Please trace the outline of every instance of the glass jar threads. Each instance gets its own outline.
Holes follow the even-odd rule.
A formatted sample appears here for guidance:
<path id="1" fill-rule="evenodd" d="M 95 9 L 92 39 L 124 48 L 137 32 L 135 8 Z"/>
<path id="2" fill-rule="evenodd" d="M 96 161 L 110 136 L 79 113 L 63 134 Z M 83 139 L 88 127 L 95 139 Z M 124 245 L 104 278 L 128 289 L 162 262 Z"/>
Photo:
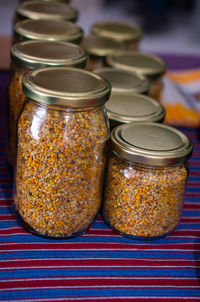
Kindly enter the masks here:
<path id="1" fill-rule="evenodd" d="M 109 97 L 110 89 L 110 84 L 100 76 L 81 69 L 67 68 L 58 68 L 54 67 L 35 70 L 25 75 L 23 82 L 23 90 L 27 97 L 26 103 L 18 123 L 18 137 L 16 183 L 16 192 L 14 198 L 19 219 L 24 227 L 33 233 L 45 236 L 59 238 L 76 236 L 86 231 L 100 208 L 102 191 L 102 181 L 105 162 L 105 145 L 109 137 L 109 130 L 107 117 L 104 104 Z"/>
<path id="2" fill-rule="evenodd" d="M 140 122 L 134 122 L 129 124 L 116 127 L 111 134 L 112 152 L 108 161 L 108 165 L 104 206 L 104 217 L 108 224 L 115 230 L 123 235 L 134 238 L 141 239 L 152 239 L 161 237 L 168 234 L 176 228 L 179 222 L 181 215 L 185 188 L 188 174 L 187 165 L 187 160 L 191 155 L 193 147 L 192 143 L 188 137 L 178 130 L 171 127 L 156 123 Z"/>
<path id="3" fill-rule="evenodd" d="M 160 102 L 162 98 L 162 89 L 163 91 L 162 77 L 166 71 L 167 67 L 166 63 L 160 58 L 154 55 L 128 51 L 125 51 L 111 55 L 107 59 L 108 64 L 113 67 L 136 72 L 141 74 L 149 78 L 151 84 L 149 92 L 150 96 Z"/>
<path id="4" fill-rule="evenodd" d="M 13 167 L 15 150 L 16 140 L 16 132 L 17 120 L 19 116 L 25 101 L 25 96 L 22 90 L 22 81 L 24 74 L 28 72 L 29 70 L 34 69 L 41 67 L 54 66 L 65 66 L 83 68 L 86 64 L 87 59 L 87 55 L 84 49 L 77 45 L 69 43 L 63 42 L 37 41 L 26 41 L 14 45 L 11 49 L 11 53 L 13 74 L 12 73 L 11 77 L 8 90 L 9 102 L 9 127 L 8 150 L 8 162 L 11 168 Z"/>
<path id="5" fill-rule="evenodd" d="M 111 129 L 121 124 L 125 124 L 131 122 L 144 121 L 163 123 L 165 116 L 165 110 L 163 106 L 155 100 L 147 96 L 139 94 L 114 93 L 113 93 L 111 93 L 110 100 L 106 103 L 106 107 L 109 120 Z"/>
<path id="6" fill-rule="evenodd" d="M 109 68 L 103 68 L 95 70 L 96 71 L 94 72 L 99 74 L 110 82 L 112 87 L 112 92 L 118 93 L 133 94 L 133 93 L 146 94 L 148 93 L 150 86 L 149 80 L 145 77 L 144 76 L 134 72 L 126 70 L 124 70 L 116 68 L 112 68 L 108 67 Z"/>
<path id="7" fill-rule="evenodd" d="M 54 41 L 58 41 L 69 42 L 77 44 L 81 44 L 80 43 L 83 37 L 83 30 L 75 24 L 70 22 L 57 20 L 25 20 L 16 24 L 14 28 L 14 39 L 13 44 L 23 41 L 28 40 L 33 40 Z"/>
<path id="8" fill-rule="evenodd" d="M 92 71 L 98 69 L 96 68 L 101 68 L 107 66 L 106 61 L 106 57 L 109 55 L 113 54 L 118 50 L 122 49 L 123 47 L 121 43 L 117 41 L 107 37 L 103 37 L 92 35 L 88 35 L 83 38 L 83 40 L 81 46 L 87 51 L 89 55 L 89 59 L 87 64 L 86 69 Z"/>
<path id="9" fill-rule="evenodd" d="M 124 23 L 126 22 L 112 21 L 104 21 L 102 22 L 98 22 L 94 24 L 91 28 L 91 33 L 98 36 L 107 37 L 111 38 L 122 43 L 126 49 L 137 50 L 138 48 L 138 44 L 141 39 L 143 34 L 141 29 L 138 25 L 134 24 Z"/>
<path id="10" fill-rule="evenodd" d="M 74 8 L 70 6 L 65 3 L 53 1 L 25 1 L 18 5 L 16 9 L 16 18 L 15 23 L 22 20 L 26 19 L 39 20 L 43 19 L 47 20 L 62 20 L 74 22 L 78 19 L 78 11 Z"/>

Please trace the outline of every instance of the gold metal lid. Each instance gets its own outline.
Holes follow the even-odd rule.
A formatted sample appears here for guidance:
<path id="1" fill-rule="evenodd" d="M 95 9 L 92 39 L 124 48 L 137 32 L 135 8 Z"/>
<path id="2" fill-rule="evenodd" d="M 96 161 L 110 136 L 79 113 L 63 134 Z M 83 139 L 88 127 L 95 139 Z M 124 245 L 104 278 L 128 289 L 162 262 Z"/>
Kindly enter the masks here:
<path id="1" fill-rule="evenodd" d="M 158 77 L 164 74 L 167 68 L 167 66 L 165 62 L 160 58 L 154 55 L 136 52 L 127 50 L 128 51 L 123 51 L 119 52 L 108 57 L 107 61 L 109 65 L 116 68 L 120 68 L 124 70 L 130 70 L 136 72 L 137 72 L 148 77 Z"/>
<path id="2" fill-rule="evenodd" d="M 79 44 L 82 39 L 83 35 L 83 30 L 75 24 L 70 22 L 65 21 L 53 20 L 23 20 L 25 21 L 18 22 L 15 26 L 14 31 L 15 29 L 15 35 L 18 41 L 31 40 L 35 40 L 56 41 L 65 41 Z"/>
<path id="3" fill-rule="evenodd" d="M 150 97 L 144 95 L 138 94 L 111 93 L 110 99 L 106 104 L 107 113 L 110 120 L 113 120 L 119 123 L 129 123 L 135 121 L 163 122 L 165 115 L 165 110 L 163 106 L 158 102 Z"/>
<path id="4" fill-rule="evenodd" d="M 70 107 L 74 108 L 78 108 L 96 106 L 103 104 L 108 100 L 110 93 L 111 88 L 109 83 L 104 79 L 100 76 L 91 72 L 84 70 L 76 68 L 58 67 L 49 67 L 34 70 L 26 74 L 23 79 L 23 90 L 26 95 L 32 99 L 40 103 L 50 105 Z"/>
<path id="5" fill-rule="evenodd" d="M 148 92 L 150 85 L 150 84 L 147 78 L 141 75 L 131 71 L 118 69 L 116 68 L 101 68 L 94 71 L 99 74 L 110 82 L 112 87 L 112 92 L 123 93 L 128 93 L 126 94 L 135 93 L 144 93 L 144 94 Z"/>
<path id="6" fill-rule="evenodd" d="M 123 45 L 119 42 L 110 38 L 106 37 L 102 37 L 93 35 L 88 35 L 83 38 L 83 39 L 81 46 L 86 49 L 89 54 L 90 55 L 102 57 L 106 57 L 107 56 L 115 53 L 117 51 L 115 50 L 119 50 L 123 49 Z"/>
<path id="7" fill-rule="evenodd" d="M 61 66 L 78 67 L 83 68 L 86 64 L 87 58 L 88 58 L 87 54 L 85 50 L 79 46 L 74 44 L 65 42 L 37 41 L 26 41 L 24 42 L 18 43 L 12 46 L 11 51 L 11 56 L 13 61 L 18 65 L 26 67 L 30 69 L 33 69 L 50 66 Z"/>
<path id="8" fill-rule="evenodd" d="M 67 3 L 48 1 L 25 1 L 20 4 L 16 9 L 16 13 L 21 17 L 35 20 L 39 20 L 43 19 L 47 20 L 57 20 L 76 21 L 78 18 L 78 11 L 74 8 L 66 4 Z"/>
<path id="9" fill-rule="evenodd" d="M 139 26 L 135 24 L 131 24 L 123 22 L 115 21 L 105 21 L 101 22 L 98 22 L 94 24 L 91 28 L 91 33 L 96 35 L 101 36 L 112 38 L 121 42 L 133 41 L 137 41 L 141 39 L 142 35 L 142 31 L 140 27 Z"/>
<path id="10" fill-rule="evenodd" d="M 111 136 L 111 141 L 114 149 L 117 154 L 125 160 L 132 161 L 138 164 L 152 166 L 166 166 L 186 162 L 191 156 L 193 148 L 193 145 L 191 141 L 185 134 L 178 130 L 174 128 L 162 124 L 147 122 L 134 122 L 127 124 L 121 125 L 117 127 L 112 131 Z"/>

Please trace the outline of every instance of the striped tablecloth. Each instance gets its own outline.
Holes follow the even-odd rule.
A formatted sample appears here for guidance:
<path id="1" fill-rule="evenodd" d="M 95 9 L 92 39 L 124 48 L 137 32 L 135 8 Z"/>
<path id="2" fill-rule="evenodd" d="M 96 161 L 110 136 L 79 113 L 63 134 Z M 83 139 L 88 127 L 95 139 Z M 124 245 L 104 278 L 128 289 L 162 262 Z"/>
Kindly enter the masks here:
<path id="1" fill-rule="evenodd" d="M 200 300 L 200 142 L 197 136 L 197 129 L 181 129 L 190 136 L 194 143 L 194 152 L 190 162 L 190 174 L 187 189 L 185 195 L 183 213 L 180 225 L 172 234 L 165 238 L 149 242 L 128 239 L 121 236 L 109 229 L 99 215 L 88 232 L 80 237 L 66 240 L 50 240 L 35 236 L 23 230 L 14 216 L 12 202 L 12 183 L 7 168 L 4 148 L 6 107 L 5 103 L 6 87 L 8 79 L 8 72 L 0 72 L 0 99 L 1 105 L 0 130 L 0 301 L 89 301 L 146 301 L 150 302 L 157 301 L 171 301 L 175 302 L 186 301 L 195 302 Z M 177 69 L 200 66 L 200 59 L 183 59 L 168 56 L 169 67 L 176 66 Z"/>

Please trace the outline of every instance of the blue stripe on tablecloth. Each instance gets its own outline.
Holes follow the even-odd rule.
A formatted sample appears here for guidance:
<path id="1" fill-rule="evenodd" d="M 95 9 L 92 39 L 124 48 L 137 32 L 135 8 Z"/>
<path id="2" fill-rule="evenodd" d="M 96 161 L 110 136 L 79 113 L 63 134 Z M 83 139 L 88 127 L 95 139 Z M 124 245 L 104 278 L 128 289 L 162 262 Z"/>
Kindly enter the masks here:
<path id="1" fill-rule="evenodd" d="M 125 265 L 124 268 L 120 269 L 116 268 L 112 269 L 107 268 L 103 268 L 98 269 L 94 268 L 92 269 L 88 267 L 81 269 L 75 269 L 77 268 L 72 269 L 67 267 L 65 269 L 55 268 L 53 267 L 50 269 L 37 268 L 31 269 L 12 270 L 0 272 L 0 277 L 3 279 L 23 278 L 48 277 L 57 277 L 61 276 L 66 277 L 101 277 L 99 276 L 106 277 L 113 277 L 120 276 L 118 277 L 142 276 L 146 277 L 150 276 L 155 277 L 196 277 L 196 273 L 195 269 L 189 269 L 191 268 L 183 269 L 165 268 L 161 269 L 151 268 L 144 269 L 128 268 L 127 269 Z"/>
<path id="2" fill-rule="evenodd" d="M 110 289 L 103 288 L 95 289 L 83 289 L 79 288 L 77 296 L 77 289 L 62 289 L 56 290 L 56 289 L 46 290 L 45 289 L 39 290 L 21 291 L 17 291 L 17 299 L 23 298 L 27 298 L 27 291 L 29 297 L 35 298 L 40 297 L 46 297 L 50 296 L 51 298 L 56 297 L 65 297 L 66 295 L 69 297 L 79 297 L 94 296 L 99 297 L 111 294 L 110 293 Z M 167 297 L 168 295 L 175 296 L 183 296 L 188 294 L 188 289 L 181 288 L 177 289 L 179 290 L 171 288 L 171 289 L 166 288 L 162 289 L 158 288 L 147 289 L 143 288 L 144 289 L 133 288 L 125 289 L 121 288 L 112 289 L 112 296 L 121 296 L 119 295 L 127 296 L 132 295 L 130 296 L 145 295 L 163 295 Z M 1 293 L 3 299 L 12 298 L 16 298 L 16 292 L 11 292 L 7 293 L 6 291 L 3 293 Z M 189 289 L 190 296 L 199 296 L 199 289 Z M 163 292 L 164 289 L 164 294 Z"/>

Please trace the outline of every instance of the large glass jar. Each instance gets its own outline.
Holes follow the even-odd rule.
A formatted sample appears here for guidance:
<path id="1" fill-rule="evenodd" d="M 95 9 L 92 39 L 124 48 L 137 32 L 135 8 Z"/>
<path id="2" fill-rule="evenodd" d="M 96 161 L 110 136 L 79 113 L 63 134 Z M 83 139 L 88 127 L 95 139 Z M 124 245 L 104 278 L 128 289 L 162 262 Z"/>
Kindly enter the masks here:
<path id="1" fill-rule="evenodd" d="M 45 20 L 62 20 L 74 22 L 78 19 L 78 11 L 74 8 L 64 3 L 56 1 L 24 1 L 16 7 L 16 16 L 14 22 L 14 24 L 25 19 L 40 20 L 44 19 Z"/>
<path id="2" fill-rule="evenodd" d="M 112 87 L 112 93 L 117 93 L 117 94 L 121 93 L 126 94 L 133 94 L 137 93 L 142 94 L 147 94 L 149 90 L 150 86 L 149 80 L 144 76 L 132 71 L 119 69 L 117 68 L 106 67 L 99 69 L 95 70 L 95 74 L 96 73 L 100 75 L 110 82 Z"/>
<path id="3" fill-rule="evenodd" d="M 145 95 L 133 93 L 128 94 L 126 93 L 118 93 L 112 92 L 109 100 L 106 104 L 106 108 L 110 124 L 111 129 L 122 124 L 130 123 L 131 122 L 144 121 L 162 123 L 165 117 L 165 110 L 163 106 L 151 97 Z"/>
<path id="4" fill-rule="evenodd" d="M 160 102 L 162 101 L 162 94 L 163 88 L 162 77 L 166 71 L 167 67 L 166 63 L 159 57 L 154 55 L 128 51 L 123 51 L 112 55 L 107 58 L 108 64 L 113 67 L 136 72 L 148 78 L 150 82 L 149 96 L 150 96 Z"/>
<path id="5" fill-rule="evenodd" d="M 141 29 L 138 25 L 134 24 L 130 24 L 125 22 L 113 21 L 105 21 L 101 22 L 98 22 L 92 25 L 91 29 L 91 33 L 98 36 L 104 37 L 108 37 L 120 42 L 124 45 L 124 48 L 132 50 L 138 50 L 138 44 L 141 39 L 143 34 Z"/>
<path id="6" fill-rule="evenodd" d="M 104 218 L 111 228 L 123 235 L 133 238 L 140 239 L 152 239 L 161 237 L 167 235 L 177 227 L 181 216 L 183 203 L 184 192 L 188 175 L 187 160 L 191 156 L 193 145 L 189 138 L 178 130 L 161 124 L 144 122 L 136 122 L 116 127 L 111 134 L 112 151 L 108 162 L 104 206 Z"/>
<path id="7" fill-rule="evenodd" d="M 27 41 L 16 44 L 11 48 L 12 66 L 12 73 L 9 85 L 8 93 L 9 99 L 9 125 L 8 148 L 8 162 L 11 168 L 13 167 L 15 151 L 16 139 L 16 131 L 17 121 L 24 104 L 25 96 L 22 90 L 22 81 L 24 74 L 30 70 L 35 69 L 39 67 L 56 66 L 68 66 L 73 67 L 84 68 L 86 64 L 87 59 L 87 55 L 84 49 L 74 44 L 63 42 L 35 41 Z"/>
<path id="8" fill-rule="evenodd" d="M 103 174 L 106 155 L 106 143 L 109 137 L 109 130 L 107 117 L 104 104 L 108 99 L 110 91 L 110 84 L 98 75 L 80 69 L 68 68 L 59 68 L 38 69 L 25 75 L 23 82 L 23 89 L 28 98 L 18 123 L 18 142 L 17 153 L 16 186 L 14 199 L 19 219 L 22 224 L 27 230 L 40 235 L 59 238 L 76 236 L 86 231 L 92 222 L 101 205 Z"/>
<path id="9" fill-rule="evenodd" d="M 58 42 L 60 41 L 65 42 L 69 42 L 77 44 L 81 44 L 80 43 L 83 37 L 83 30 L 75 24 L 70 22 L 57 20 L 26 20 L 19 22 L 15 25 L 14 30 L 14 36 L 12 44 L 13 44 L 27 40 L 33 40 L 54 41 Z"/>
<path id="10" fill-rule="evenodd" d="M 82 42 L 81 45 L 87 51 L 89 55 L 89 59 L 87 65 L 86 64 L 86 69 L 92 71 L 96 70 L 96 69 L 108 66 L 106 62 L 106 57 L 113 54 L 117 51 L 123 49 L 123 47 L 122 43 L 111 38 L 92 35 L 88 35 L 84 37 Z"/>

